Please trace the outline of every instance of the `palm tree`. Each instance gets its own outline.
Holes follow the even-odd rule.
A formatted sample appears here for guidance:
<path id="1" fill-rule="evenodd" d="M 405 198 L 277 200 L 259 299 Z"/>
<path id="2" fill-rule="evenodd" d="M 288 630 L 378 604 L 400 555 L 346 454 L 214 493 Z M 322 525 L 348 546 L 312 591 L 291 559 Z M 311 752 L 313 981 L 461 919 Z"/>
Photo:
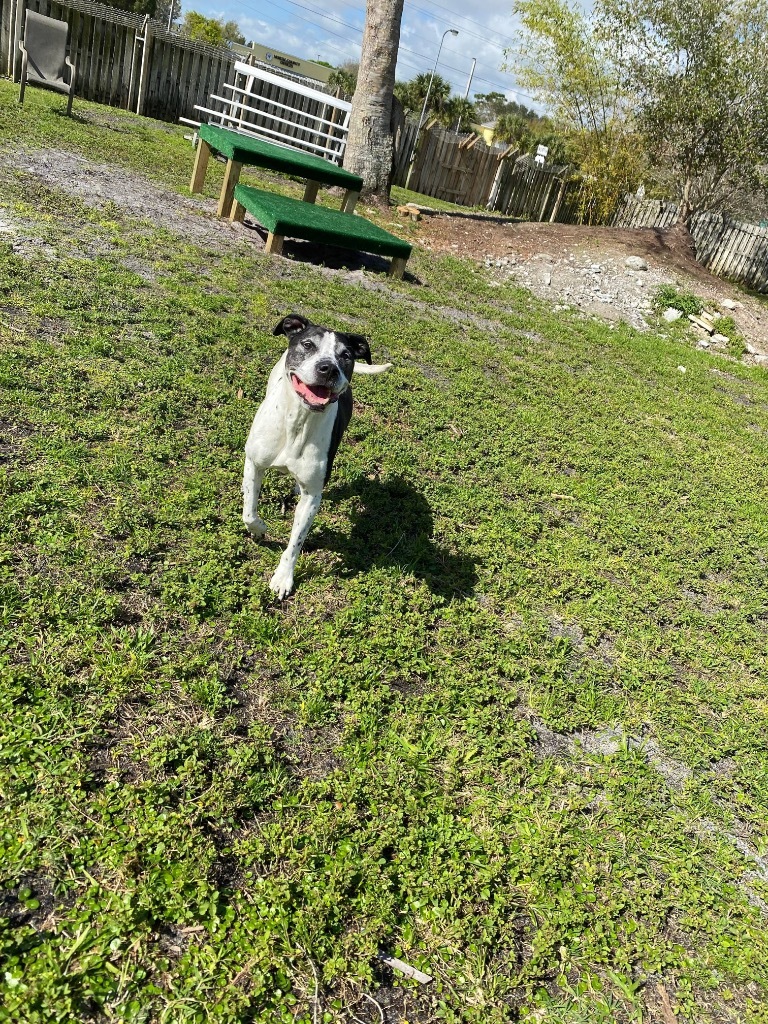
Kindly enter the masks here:
<path id="1" fill-rule="evenodd" d="M 404 0 L 368 0 L 357 85 L 352 101 L 348 139 L 344 161 L 344 168 L 361 176 L 364 182 L 363 193 L 369 198 L 388 200 L 392 168 L 393 144 L 392 115 L 396 64 Z"/>
<path id="2" fill-rule="evenodd" d="M 412 79 L 406 82 L 397 83 L 395 93 L 400 100 L 406 113 L 415 117 L 419 116 L 429 87 L 430 73 L 419 73 Z M 450 83 L 436 73 L 433 78 L 431 90 L 429 92 L 429 108 L 427 115 L 439 113 L 449 99 L 451 88 Z"/>

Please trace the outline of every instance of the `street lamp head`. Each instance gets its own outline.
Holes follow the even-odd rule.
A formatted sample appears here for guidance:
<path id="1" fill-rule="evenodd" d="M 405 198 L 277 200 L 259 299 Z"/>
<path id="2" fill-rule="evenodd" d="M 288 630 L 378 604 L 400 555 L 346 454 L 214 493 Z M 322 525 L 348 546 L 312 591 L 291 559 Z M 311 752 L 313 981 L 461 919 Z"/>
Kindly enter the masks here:
<path id="1" fill-rule="evenodd" d="M 453 29 L 449 29 L 448 32 L 453 35 L 456 36 L 459 34 L 458 30 Z"/>

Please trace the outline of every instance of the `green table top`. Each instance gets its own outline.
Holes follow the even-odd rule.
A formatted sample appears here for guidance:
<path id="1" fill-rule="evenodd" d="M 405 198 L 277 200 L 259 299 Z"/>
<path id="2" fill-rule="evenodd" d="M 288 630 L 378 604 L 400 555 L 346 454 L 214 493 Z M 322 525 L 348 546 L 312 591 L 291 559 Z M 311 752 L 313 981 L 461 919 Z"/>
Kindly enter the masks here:
<path id="1" fill-rule="evenodd" d="M 274 234 L 297 238 L 394 257 L 408 258 L 412 250 L 412 245 L 360 216 L 326 208 L 245 185 L 238 185 L 234 192 L 234 198 L 265 227 Z"/>
<path id="2" fill-rule="evenodd" d="M 199 137 L 228 159 L 248 165 L 254 165 L 302 177 L 328 185 L 339 185 L 351 190 L 361 191 L 363 179 L 320 157 L 283 147 L 218 126 L 202 124 L 198 130 Z"/>

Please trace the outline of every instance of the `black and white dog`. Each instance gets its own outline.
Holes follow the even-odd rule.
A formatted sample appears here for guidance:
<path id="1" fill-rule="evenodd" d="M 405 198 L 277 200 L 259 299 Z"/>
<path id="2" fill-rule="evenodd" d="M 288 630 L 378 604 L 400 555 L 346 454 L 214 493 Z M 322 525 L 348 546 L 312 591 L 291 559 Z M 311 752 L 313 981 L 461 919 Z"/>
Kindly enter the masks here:
<path id="1" fill-rule="evenodd" d="M 289 347 L 270 373 L 265 400 L 257 411 L 246 443 L 243 485 L 243 520 L 248 531 L 258 539 L 265 535 L 267 527 L 256 511 L 264 473 L 267 468 L 275 467 L 288 471 L 297 481 L 299 496 L 289 543 L 270 582 L 271 589 L 282 599 L 292 591 L 295 565 L 320 504 L 323 488 L 328 481 L 341 438 L 351 418 L 353 405 L 350 383 L 353 372 L 382 373 L 389 369 L 391 364 L 372 365 L 368 340 L 362 335 L 337 332 L 312 324 L 302 316 L 291 314 L 280 321 L 272 332 L 276 335 L 286 334 Z M 362 359 L 369 365 L 355 366 L 355 361 Z"/>

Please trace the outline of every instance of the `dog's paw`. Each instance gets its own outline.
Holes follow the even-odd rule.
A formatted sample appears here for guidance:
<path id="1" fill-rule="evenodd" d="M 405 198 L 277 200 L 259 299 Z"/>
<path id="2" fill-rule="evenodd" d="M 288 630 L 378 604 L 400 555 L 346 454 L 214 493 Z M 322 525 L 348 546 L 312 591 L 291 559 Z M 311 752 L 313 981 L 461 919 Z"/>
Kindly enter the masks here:
<path id="1" fill-rule="evenodd" d="M 270 588 L 281 600 L 285 598 L 292 592 L 294 583 L 293 574 L 291 570 L 279 566 L 274 574 L 269 584 Z"/>
<path id="2" fill-rule="evenodd" d="M 243 520 L 246 528 L 251 535 L 258 540 L 266 536 L 267 526 L 258 516 L 251 520 Z"/>

